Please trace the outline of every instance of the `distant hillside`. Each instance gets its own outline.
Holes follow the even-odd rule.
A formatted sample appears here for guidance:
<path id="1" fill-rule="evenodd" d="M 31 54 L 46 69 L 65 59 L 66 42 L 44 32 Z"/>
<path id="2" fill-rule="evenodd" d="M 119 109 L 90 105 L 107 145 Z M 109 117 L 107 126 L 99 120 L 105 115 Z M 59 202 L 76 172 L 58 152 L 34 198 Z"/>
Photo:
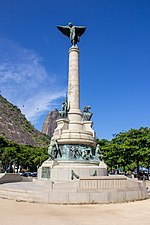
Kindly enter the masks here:
<path id="1" fill-rule="evenodd" d="M 53 134 L 56 127 L 57 126 L 56 121 L 59 117 L 59 112 L 56 108 L 54 111 L 49 112 L 44 122 L 42 129 L 42 133 L 43 133 L 51 137 L 52 137 Z"/>
<path id="2" fill-rule="evenodd" d="M 27 120 L 18 107 L 13 105 L 0 95 L 0 136 L 3 136 L 19 144 L 31 145 L 34 146 L 43 147 L 47 145 L 50 141 L 50 138 L 46 135 L 43 134 L 34 128 L 34 126 Z"/>

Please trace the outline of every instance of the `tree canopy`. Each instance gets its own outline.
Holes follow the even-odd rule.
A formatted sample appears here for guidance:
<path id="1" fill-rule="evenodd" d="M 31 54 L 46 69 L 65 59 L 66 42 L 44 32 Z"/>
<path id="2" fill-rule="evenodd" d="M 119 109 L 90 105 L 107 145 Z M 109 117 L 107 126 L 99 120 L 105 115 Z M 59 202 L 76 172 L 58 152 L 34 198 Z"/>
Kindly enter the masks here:
<path id="1" fill-rule="evenodd" d="M 136 167 L 139 174 L 139 167 L 140 165 L 144 166 L 148 168 L 150 167 L 150 128 L 146 127 L 142 127 L 138 129 L 131 129 L 128 131 L 124 131 L 114 135 L 112 139 L 112 140 L 109 141 L 104 139 L 100 140 L 96 140 L 98 141 L 96 142 L 100 144 L 100 150 L 103 154 L 103 158 L 108 166 L 109 170 L 115 170 L 119 167 L 120 168 L 124 171 L 133 171 Z"/>
<path id="2" fill-rule="evenodd" d="M 21 168 L 27 169 L 31 171 L 36 171 L 36 170 L 42 163 L 44 161 L 48 158 L 47 147 L 43 148 L 17 144 L 11 141 L 4 138 L 5 137 L 0 136 L 0 159 L 2 162 L 2 164 L 5 171 L 9 165 L 13 163 L 18 169 L 20 165 Z"/>

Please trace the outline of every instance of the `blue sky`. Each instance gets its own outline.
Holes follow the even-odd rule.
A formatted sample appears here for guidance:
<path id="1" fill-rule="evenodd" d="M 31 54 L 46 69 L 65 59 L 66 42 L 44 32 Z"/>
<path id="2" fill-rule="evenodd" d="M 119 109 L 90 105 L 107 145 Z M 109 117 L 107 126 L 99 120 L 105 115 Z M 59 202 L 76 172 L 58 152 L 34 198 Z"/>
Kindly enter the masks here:
<path id="1" fill-rule="evenodd" d="M 150 106 L 149 102 L 150 92 L 150 0 L 78 0 L 74 1 L 66 0 L 0 0 L 0 88 L 2 95 L 14 104 L 17 105 L 30 121 L 40 130 L 48 112 L 56 108 L 60 109 L 62 101 L 67 90 L 68 52 L 70 45 L 69 39 L 61 34 L 57 29 L 55 25 L 67 25 L 69 21 L 76 25 L 84 25 L 88 27 L 79 44 L 78 44 L 80 51 L 80 64 L 81 106 L 81 110 L 86 105 L 91 105 L 91 109 L 94 114 L 92 118 L 95 130 L 98 138 L 112 139 L 112 134 L 125 130 L 142 126 L 149 126 L 150 120 Z"/>

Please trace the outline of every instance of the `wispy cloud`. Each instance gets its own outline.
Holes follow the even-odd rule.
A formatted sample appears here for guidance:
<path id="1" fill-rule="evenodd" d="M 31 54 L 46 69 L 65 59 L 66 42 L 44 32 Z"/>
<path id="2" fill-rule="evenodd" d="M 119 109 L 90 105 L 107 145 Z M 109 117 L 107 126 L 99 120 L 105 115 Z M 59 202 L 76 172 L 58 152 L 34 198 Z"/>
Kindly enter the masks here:
<path id="1" fill-rule="evenodd" d="M 61 97 L 64 96 L 65 92 L 64 87 L 60 86 L 55 74 L 48 73 L 42 64 L 42 58 L 37 55 L 34 51 L 26 49 L 15 43 L 9 40 L 0 39 L 0 88 L 2 95 L 14 104 L 17 105 L 30 121 L 36 123 L 37 119 L 44 113 L 52 109 L 52 105 L 57 104 L 57 100 Z"/>

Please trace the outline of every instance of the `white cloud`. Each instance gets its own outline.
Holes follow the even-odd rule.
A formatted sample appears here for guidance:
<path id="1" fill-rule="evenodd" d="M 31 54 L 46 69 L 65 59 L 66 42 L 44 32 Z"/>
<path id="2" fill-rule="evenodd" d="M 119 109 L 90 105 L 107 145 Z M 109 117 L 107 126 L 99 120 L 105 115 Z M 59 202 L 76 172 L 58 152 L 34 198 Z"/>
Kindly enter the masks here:
<path id="1" fill-rule="evenodd" d="M 46 70 L 42 64 L 42 59 L 36 53 L 31 50 L 26 49 L 15 43 L 9 40 L 0 39 L 0 88 L 2 95 L 8 99 L 9 101 L 18 106 L 30 121 L 36 123 L 38 117 L 47 111 L 51 110 L 53 104 L 57 104 L 57 99 L 64 96 L 65 92 L 64 87 L 60 86 L 56 76 L 53 74 L 49 74 Z"/>

